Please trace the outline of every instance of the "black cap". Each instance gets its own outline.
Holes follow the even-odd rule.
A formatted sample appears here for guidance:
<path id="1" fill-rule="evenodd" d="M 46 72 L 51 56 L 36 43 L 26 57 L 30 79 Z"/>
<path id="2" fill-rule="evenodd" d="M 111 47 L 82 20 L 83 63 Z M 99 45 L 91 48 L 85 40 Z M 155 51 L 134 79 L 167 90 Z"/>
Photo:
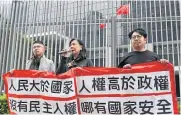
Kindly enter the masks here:
<path id="1" fill-rule="evenodd" d="M 133 33 L 136 32 L 145 37 L 144 38 L 148 37 L 147 36 L 147 34 L 145 30 L 141 28 L 137 28 L 133 30 L 128 34 L 128 35 L 131 40 L 131 38 Z"/>

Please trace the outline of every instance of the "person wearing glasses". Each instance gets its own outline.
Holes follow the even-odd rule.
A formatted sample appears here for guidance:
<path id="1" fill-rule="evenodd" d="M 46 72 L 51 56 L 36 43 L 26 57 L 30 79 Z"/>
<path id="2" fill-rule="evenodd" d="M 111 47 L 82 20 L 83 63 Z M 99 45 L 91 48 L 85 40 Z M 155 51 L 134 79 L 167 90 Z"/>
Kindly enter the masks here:
<path id="1" fill-rule="evenodd" d="M 36 40 L 38 41 L 34 41 L 32 47 L 32 54 L 33 54 L 31 58 L 28 60 L 26 62 L 25 70 L 37 70 L 49 72 L 55 73 L 55 66 L 53 61 L 45 57 L 44 53 L 46 49 L 46 46 L 42 43 L 44 42 L 40 41 Z M 15 69 L 11 69 L 10 72 L 12 75 Z"/>
<path id="2" fill-rule="evenodd" d="M 147 43 L 147 34 L 145 30 L 141 28 L 137 28 L 133 30 L 128 34 L 128 35 L 131 41 L 131 43 L 133 51 L 131 52 L 130 52 L 124 56 L 123 57 L 120 62 L 118 66 L 118 67 L 123 68 L 127 68 L 127 69 L 131 68 L 131 65 L 136 64 L 152 61 L 156 61 L 158 60 L 162 63 L 167 64 L 165 63 L 169 63 L 169 61 L 165 59 L 160 59 L 158 55 L 154 52 L 150 51 L 145 48 L 145 44 Z"/>
<path id="3" fill-rule="evenodd" d="M 49 59 L 44 56 L 45 48 L 46 50 L 45 46 L 42 41 L 34 41 L 32 48 L 33 53 L 33 57 L 29 60 L 28 60 L 26 64 L 26 68 L 24 69 L 29 70 L 38 70 L 51 72 L 55 73 L 55 66 L 52 60 Z"/>

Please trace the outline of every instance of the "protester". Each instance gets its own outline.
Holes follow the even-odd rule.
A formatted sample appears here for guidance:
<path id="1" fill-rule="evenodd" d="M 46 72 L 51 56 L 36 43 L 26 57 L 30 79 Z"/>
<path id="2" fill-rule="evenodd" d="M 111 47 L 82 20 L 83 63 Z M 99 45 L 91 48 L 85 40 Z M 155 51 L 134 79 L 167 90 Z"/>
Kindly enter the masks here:
<path id="1" fill-rule="evenodd" d="M 24 69 L 29 70 L 39 70 L 51 72 L 55 72 L 55 66 L 52 60 L 49 59 L 45 57 L 44 53 L 46 48 L 45 47 L 45 46 L 42 41 L 35 41 L 33 44 L 33 57 L 29 60 L 28 60 L 26 64 L 26 68 Z"/>
<path id="2" fill-rule="evenodd" d="M 142 63 L 151 61 L 155 61 L 159 60 L 160 62 L 166 64 L 164 63 L 169 63 L 169 61 L 165 59 L 159 59 L 159 56 L 154 52 L 150 51 L 145 48 L 145 44 L 147 43 L 147 34 L 144 29 L 140 28 L 136 28 L 138 29 L 135 29 L 128 34 L 129 37 L 131 41 L 131 46 L 132 44 L 133 51 L 128 53 L 127 55 L 123 56 L 123 57 L 120 62 L 118 66 L 118 67 L 125 68 L 131 68 L 131 65 L 138 64 L 138 63 Z"/>
<path id="3" fill-rule="evenodd" d="M 61 54 L 62 58 L 60 63 L 56 71 L 56 75 L 57 74 L 63 73 L 74 67 L 88 67 L 93 66 L 93 64 L 91 60 L 87 58 L 85 45 L 84 44 L 81 40 L 77 39 L 71 39 L 71 41 L 69 43 L 70 50 L 69 50 L 71 54 L 70 55 L 69 57 L 68 55 L 68 51 L 64 53 Z"/>

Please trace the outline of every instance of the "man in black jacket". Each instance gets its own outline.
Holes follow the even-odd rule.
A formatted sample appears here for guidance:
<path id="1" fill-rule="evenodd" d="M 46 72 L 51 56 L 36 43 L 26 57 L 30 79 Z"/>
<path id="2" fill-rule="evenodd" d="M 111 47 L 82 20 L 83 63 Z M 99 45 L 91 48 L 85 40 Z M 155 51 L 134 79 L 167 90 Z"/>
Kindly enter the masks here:
<path id="1" fill-rule="evenodd" d="M 152 61 L 155 61 L 160 60 L 161 63 L 169 63 L 169 61 L 165 59 L 159 59 L 158 55 L 154 52 L 150 51 L 145 48 L 145 45 L 147 41 L 147 34 L 144 29 L 140 28 L 138 28 L 134 30 L 129 33 L 128 35 L 131 41 L 131 46 L 132 44 L 133 51 L 124 56 L 120 62 L 118 66 L 118 67 L 125 68 L 131 68 L 131 65 L 141 63 Z"/>

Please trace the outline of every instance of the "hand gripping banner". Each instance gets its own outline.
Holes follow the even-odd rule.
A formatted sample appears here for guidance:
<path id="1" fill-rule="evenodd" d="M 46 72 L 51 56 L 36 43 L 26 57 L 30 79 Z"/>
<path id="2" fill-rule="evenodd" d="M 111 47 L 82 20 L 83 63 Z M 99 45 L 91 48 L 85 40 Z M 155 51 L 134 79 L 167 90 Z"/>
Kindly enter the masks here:
<path id="1" fill-rule="evenodd" d="M 177 105 L 177 101 L 175 88 L 174 73 L 173 66 L 170 64 L 162 64 L 158 62 L 149 62 L 147 63 L 133 65 L 131 69 L 113 68 L 91 67 L 93 68 L 74 68 L 63 74 L 55 75 L 51 73 L 39 71 L 25 70 L 14 70 L 13 73 L 7 72 L 9 73 L 4 74 L 5 87 L 8 100 L 9 109 L 11 114 L 50 114 L 69 115 L 76 114 L 80 115 L 89 114 L 96 114 L 94 115 L 103 114 L 161 114 L 165 115 L 170 114 L 178 114 Z"/>

